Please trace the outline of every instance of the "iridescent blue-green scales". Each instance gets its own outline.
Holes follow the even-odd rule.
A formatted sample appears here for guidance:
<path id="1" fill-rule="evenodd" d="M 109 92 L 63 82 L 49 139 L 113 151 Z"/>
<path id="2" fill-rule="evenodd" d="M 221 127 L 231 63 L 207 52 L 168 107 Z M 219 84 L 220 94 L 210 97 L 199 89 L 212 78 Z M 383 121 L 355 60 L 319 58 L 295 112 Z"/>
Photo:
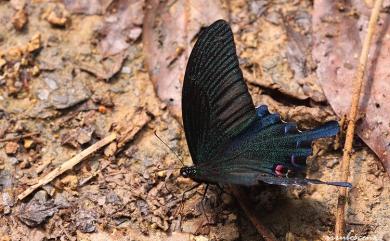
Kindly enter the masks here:
<path id="1" fill-rule="evenodd" d="M 302 132 L 298 130 L 295 123 L 286 123 L 281 120 L 279 114 L 271 114 L 265 105 L 255 108 L 239 66 L 232 32 L 227 22 L 219 20 L 202 31 L 191 53 L 187 66 L 183 85 L 182 100 L 182 110 L 184 129 L 189 149 L 194 165 L 189 167 L 182 167 L 181 174 L 185 177 L 189 177 L 198 182 L 226 184 L 254 185 L 261 181 L 272 184 L 289 185 L 324 184 L 349 187 L 350 183 L 336 182 L 324 182 L 317 180 L 304 178 L 306 159 L 312 152 L 311 144 L 313 140 L 336 135 L 339 129 L 338 123 L 334 121 L 328 122 L 313 130 Z"/>

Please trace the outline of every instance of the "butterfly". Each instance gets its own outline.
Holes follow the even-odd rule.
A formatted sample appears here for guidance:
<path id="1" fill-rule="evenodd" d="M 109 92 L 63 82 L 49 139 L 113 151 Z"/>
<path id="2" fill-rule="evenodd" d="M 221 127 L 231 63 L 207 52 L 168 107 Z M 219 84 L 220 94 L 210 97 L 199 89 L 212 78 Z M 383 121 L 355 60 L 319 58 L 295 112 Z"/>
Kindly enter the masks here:
<path id="1" fill-rule="evenodd" d="M 199 36 L 190 55 L 186 69 L 182 92 L 182 113 L 185 136 L 193 162 L 193 166 L 185 166 L 180 169 L 181 176 L 190 178 L 199 183 L 216 184 L 233 184 L 251 186 L 263 182 L 270 184 L 303 186 L 309 184 L 322 184 L 346 187 L 351 187 L 351 183 L 341 182 L 326 182 L 315 179 L 308 179 L 304 177 L 307 157 L 312 154 L 312 141 L 321 138 L 334 136 L 339 132 L 339 124 L 335 121 L 330 121 L 312 130 L 301 132 L 297 127 L 296 123 L 282 121 L 280 115 L 276 113 L 271 114 L 266 105 L 255 107 L 240 69 L 232 31 L 228 23 L 223 20 L 218 20 L 200 32 Z"/>

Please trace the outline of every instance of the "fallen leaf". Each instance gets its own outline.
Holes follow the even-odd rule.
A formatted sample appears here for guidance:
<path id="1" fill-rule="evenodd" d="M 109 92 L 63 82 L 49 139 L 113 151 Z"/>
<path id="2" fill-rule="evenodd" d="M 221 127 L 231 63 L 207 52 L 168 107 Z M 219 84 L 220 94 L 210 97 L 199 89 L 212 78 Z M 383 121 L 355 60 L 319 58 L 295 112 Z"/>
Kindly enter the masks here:
<path id="1" fill-rule="evenodd" d="M 318 79 L 330 104 L 340 117 L 348 114 L 351 103 L 352 91 L 355 72 L 361 49 L 362 42 L 365 37 L 370 13 L 369 9 L 360 1 L 345 2 L 341 9 L 338 3 L 321 0 L 314 2 L 313 21 L 314 42 L 313 55 L 318 64 L 317 71 Z M 382 161 L 388 173 L 390 174 L 390 86 L 389 78 L 390 74 L 390 62 L 389 52 L 390 46 L 390 39 L 386 36 L 390 34 L 389 22 L 386 14 L 382 14 L 371 46 L 366 74 L 366 81 L 361 98 L 360 107 L 361 119 L 358 123 L 357 133 L 362 139 L 378 156 Z"/>
<path id="2" fill-rule="evenodd" d="M 105 17 L 104 25 L 99 32 L 103 37 L 99 44 L 99 48 L 103 56 L 105 57 L 118 54 L 127 49 L 129 45 L 129 35 L 134 28 L 138 28 L 142 25 L 144 16 L 144 0 L 117 0 L 112 3 L 109 8 Z"/>
<path id="3" fill-rule="evenodd" d="M 23 223 L 30 227 L 35 227 L 39 225 L 45 221 L 56 213 L 58 209 L 55 204 L 53 200 L 46 201 L 35 199 L 33 199 L 26 204 L 23 203 L 20 208 L 18 217 Z"/>
<path id="4" fill-rule="evenodd" d="M 167 104 L 172 114 L 176 117 L 181 117 L 181 81 L 183 80 L 187 58 L 191 49 L 191 44 L 201 28 L 206 26 L 219 19 L 226 19 L 227 14 L 218 0 L 205 0 L 175 1 L 171 2 L 167 1 L 149 0 L 147 3 L 147 7 L 143 29 L 144 33 L 143 38 L 145 53 L 146 64 L 157 93 L 160 99 Z"/>

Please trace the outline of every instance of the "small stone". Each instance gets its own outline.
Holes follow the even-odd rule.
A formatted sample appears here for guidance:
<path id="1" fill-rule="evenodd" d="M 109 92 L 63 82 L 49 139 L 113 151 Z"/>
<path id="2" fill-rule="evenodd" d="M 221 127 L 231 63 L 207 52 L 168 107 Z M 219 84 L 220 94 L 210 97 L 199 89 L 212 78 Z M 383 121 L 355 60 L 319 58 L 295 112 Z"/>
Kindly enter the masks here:
<path id="1" fill-rule="evenodd" d="M 92 138 L 93 130 L 90 128 L 82 128 L 78 130 L 77 142 L 82 145 L 87 143 L 90 142 L 91 138 Z"/>
<path id="2" fill-rule="evenodd" d="M 44 17 L 51 25 L 58 27 L 63 27 L 68 23 L 69 19 L 69 15 L 67 11 L 64 8 L 57 6 L 53 9 L 49 9 L 46 13 Z"/>
<path id="3" fill-rule="evenodd" d="M 24 148 L 28 149 L 32 147 L 34 143 L 35 142 L 31 139 L 24 139 Z"/>
<path id="4" fill-rule="evenodd" d="M 36 77 L 37 76 L 39 75 L 40 71 L 39 67 L 37 66 L 33 66 L 32 70 L 31 71 L 32 76 Z"/>
<path id="5" fill-rule="evenodd" d="M 99 197 L 97 200 L 98 205 L 102 206 L 105 205 L 106 201 L 106 197 L 102 196 L 103 197 Z"/>
<path id="6" fill-rule="evenodd" d="M 38 99 L 43 100 L 43 101 L 48 100 L 50 93 L 47 89 L 40 89 L 39 91 L 38 89 L 37 95 Z"/>
<path id="7" fill-rule="evenodd" d="M 73 175 L 69 175 L 65 176 L 65 177 L 61 179 L 61 183 L 65 185 L 63 186 L 67 186 L 72 190 L 76 190 L 78 186 L 78 180 L 77 176 Z"/>
<path id="8" fill-rule="evenodd" d="M 122 68 L 121 73 L 126 74 L 131 74 L 132 73 L 132 69 L 130 67 L 126 66 L 125 66 L 123 67 Z"/>
<path id="9" fill-rule="evenodd" d="M 8 51 L 6 57 L 7 60 L 11 61 L 15 61 L 20 60 L 23 54 L 23 51 L 19 48 L 15 47 L 11 47 Z"/>
<path id="10" fill-rule="evenodd" d="M 32 38 L 27 45 L 27 51 L 30 52 L 30 53 L 35 51 L 36 50 L 40 49 L 42 45 L 41 39 L 41 35 L 40 33 L 36 33 Z"/>
<path id="11" fill-rule="evenodd" d="M 113 142 L 111 143 L 106 147 L 104 151 L 104 155 L 108 157 L 112 156 L 116 153 L 117 149 L 117 145 L 116 142 Z"/>
<path id="12" fill-rule="evenodd" d="M 105 106 L 101 105 L 98 107 L 98 110 L 100 113 L 105 114 L 107 112 L 107 108 Z"/>
<path id="13" fill-rule="evenodd" d="M 12 23 L 16 30 L 20 30 L 19 31 L 23 29 L 27 22 L 28 21 L 27 14 L 24 8 L 23 8 L 19 10 L 15 14 L 12 19 Z"/>
<path id="14" fill-rule="evenodd" d="M 235 214 L 231 213 L 230 215 L 229 213 L 227 220 L 232 223 L 236 221 L 237 220 L 237 216 Z"/>
<path id="15" fill-rule="evenodd" d="M 47 78 L 43 78 L 43 79 L 45 83 L 50 89 L 51 90 L 55 90 L 59 88 L 58 83 L 52 78 L 45 77 Z"/>
<path id="16" fill-rule="evenodd" d="M 142 28 L 138 27 L 134 27 L 136 28 L 131 29 L 128 36 L 130 40 L 135 41 L 141 36 L 142 32 Z"/>
<path id="17" fill-rule="evenodd" d="M 15 154 L 17 151 L 19 147 L 19 144 L 15 142 L 7 142 L 5 146 L 5 150 L 6 154 Z"/>
<path id="18" fill-rule="evenodd" d="M 336 158 L 332 159 L 334 160 L 330 160 L 326 162 L 326 165 L 327 167 L 332 169 L 333 168 L 338 164 L 339 164 L 339 160 Z"/>

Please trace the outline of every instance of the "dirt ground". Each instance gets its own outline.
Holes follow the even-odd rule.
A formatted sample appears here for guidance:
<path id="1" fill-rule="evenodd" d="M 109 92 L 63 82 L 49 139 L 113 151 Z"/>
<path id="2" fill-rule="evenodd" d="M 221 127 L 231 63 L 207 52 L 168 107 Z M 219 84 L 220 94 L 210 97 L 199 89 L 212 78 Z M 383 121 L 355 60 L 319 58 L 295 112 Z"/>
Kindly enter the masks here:
<path id="1" fill-rule="evenodd" d="M 102 47 L 101 43 L 113 43 L 117 39 L 108 39 L 102 29 L 113 27 L 107 24 L 107 16 L 97 11 L 88 15 L 76 13 L 59 1 L 31 1 L 24 8 L 19 6 L 23 1 L 0 1 L 0 240 L 197 240 L 263 240 L 241 209 L 234 197 L 213 186 L 207 193 L 204 203 L 206 214 L 213 225 L 201 226 L 206 222 L 201 203 L 204 184 L 187 194 L 182 212 L 178 212 L 183 193 L 196 183 L 180 176 L 176 168 L 182 165 L 174 154 L 154 135 L 155 131 L 184 161 L 185 165 L 192 165 L 181 123 L 158 97 L 145 65 L 145 55 L 142 38 L 142 20 L 136 19 L 124 47 L 111 54 L 112 48 Z M 328 104 L 321 88 L 316 82 L 315 65 L 310 57 L 312 1 L 248 1 L 234 0 L 227 6 L 244 75 L 256 105 L 267 104 L 272 112 L 279 112 L 284 119 L 296 121 L 302 129 L 311 128 L 328 120 L 339 119 Z M 337 197 L 337 188 L 328 186 L 311 186 L 304 188 L 263 185 L 243 189 L 253 204 L 253 210 L 279 240 L 329 240 L 333 235 Z M 381 162 L 360 139 L 356 137 L 351 172 L 351 188 L 347 211 L 347 228 L 350 234 L 373 240 L 390 240 L 390 182 Z M 342 138 L 316 141 L 313 155 L 308 161 L 308 177 L 338 181 L 342 151 Z M 108 135 L 112 130 L 122 135 L 123 140 L 110 144 L 21 201 L 17 196 L 55 168 L 89 146 Z M 298 42 L 307 46 L 307 53 L 297 53 L 294 46 Z M 293 40 L 298 32 L 300 40 Z M 28 134 L 20 139 L 12 137 Z M 142 4 L 140 10 L 148 7 Z"/>

